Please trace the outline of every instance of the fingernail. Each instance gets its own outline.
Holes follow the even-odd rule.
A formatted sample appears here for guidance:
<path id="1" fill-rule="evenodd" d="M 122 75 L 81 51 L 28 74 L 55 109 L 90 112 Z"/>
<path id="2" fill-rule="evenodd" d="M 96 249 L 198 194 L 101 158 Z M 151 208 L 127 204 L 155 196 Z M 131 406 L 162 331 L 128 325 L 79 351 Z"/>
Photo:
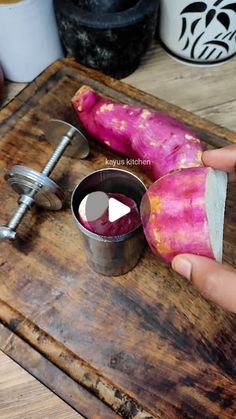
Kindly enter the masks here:
<path id="1" fill-rule="evenodd" d="M 174 258 L 173 262 L 172 263 L 172 268 L 181 275 L 185 277 L 186 279 L 191 280 L 191 276 L 192 266 L 189 260 L 183 258 L 178 256 L 179 257 Z"/>

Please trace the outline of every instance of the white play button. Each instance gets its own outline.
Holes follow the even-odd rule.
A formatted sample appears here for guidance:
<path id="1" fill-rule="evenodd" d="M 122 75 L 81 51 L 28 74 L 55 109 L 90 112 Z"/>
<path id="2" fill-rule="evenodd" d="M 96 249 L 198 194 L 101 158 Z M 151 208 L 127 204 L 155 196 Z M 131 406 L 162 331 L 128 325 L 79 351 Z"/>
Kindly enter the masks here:
<path id="1" fill-rule="evenodd" d="M 114 198 L 110 198 L 109 201 L 108 214 L 109 220 L 110 222 L 114 222 L 131 212 L 131 208 L 124 204 Z"/>

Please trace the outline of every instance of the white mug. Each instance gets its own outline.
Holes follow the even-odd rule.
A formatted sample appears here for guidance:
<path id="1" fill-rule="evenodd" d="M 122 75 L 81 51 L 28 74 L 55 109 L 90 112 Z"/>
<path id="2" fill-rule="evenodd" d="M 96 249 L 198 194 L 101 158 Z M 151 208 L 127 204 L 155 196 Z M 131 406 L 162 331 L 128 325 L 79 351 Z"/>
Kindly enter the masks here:
<path id="1" fill-rule="evenodd" d="M 53 5 L 53 0 L 18 0 L 18 2 L 11 2 L 11 4 L 0 4 L 0 62 L 6 79 L 18 82 L 30 82 L 55 60 L 63 57 L 63 53 L 59 38 Z"/>
<path id="2" fill-rule="evenodd" d="M 186 62 L 198 64 L 215 64 L 226 61 L 236 54 L 236 0 L 206 0 L 202 1 L 186 0 L 161 0 L 160 23 L 160 38 L 165 49 L 172 55 Z"/>

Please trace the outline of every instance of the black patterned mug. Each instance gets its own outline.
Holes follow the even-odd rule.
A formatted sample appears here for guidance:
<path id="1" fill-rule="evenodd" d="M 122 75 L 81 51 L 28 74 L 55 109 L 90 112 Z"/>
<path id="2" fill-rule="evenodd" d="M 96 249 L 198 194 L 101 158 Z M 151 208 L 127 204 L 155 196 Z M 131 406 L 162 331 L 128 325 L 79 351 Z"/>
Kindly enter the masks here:
<path id="1" fill-rule="evenodd" d="M 174 56 L 184 61 L 197 64 L 215 64 L 226 61 L 236 54 L 236 0 L 210 0 L 200 1 L 180 0 L 176 1 L 170 0 L 161 0 L 160 29 L 160 38 L 165 49 Z"/>

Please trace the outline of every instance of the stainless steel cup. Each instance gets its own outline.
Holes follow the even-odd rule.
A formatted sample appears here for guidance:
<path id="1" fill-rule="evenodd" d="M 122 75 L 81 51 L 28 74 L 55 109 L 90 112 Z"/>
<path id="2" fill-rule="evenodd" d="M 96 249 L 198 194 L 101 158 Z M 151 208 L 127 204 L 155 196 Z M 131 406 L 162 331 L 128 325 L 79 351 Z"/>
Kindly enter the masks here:
<path id="1" fill-rule="evenodd" d="M 78 209 L 81 202 L 86 195 L 92 192 L 98 191 L 114 193 L 121 193 L 134 200 L 139 208 L 143 196 L 146 191 L 146 187 L 138 177 L 129 172 L 119 169 L 108 168 L 97 170 L 86 177 L 77 185 L 72 195 L 71 206 L 73 217 L 80 232 L 84 243 L 89 265 L 97 272 L 109 276 L 116 276 L 124 274 L 131 270 L 137 263 L 142 253 L 145 241 L 141 222 L 136 229 L 128 233 L 118 236 L 107 237 L 99 235 L 89 231 L 82 225 L 78 219 Z"/>

